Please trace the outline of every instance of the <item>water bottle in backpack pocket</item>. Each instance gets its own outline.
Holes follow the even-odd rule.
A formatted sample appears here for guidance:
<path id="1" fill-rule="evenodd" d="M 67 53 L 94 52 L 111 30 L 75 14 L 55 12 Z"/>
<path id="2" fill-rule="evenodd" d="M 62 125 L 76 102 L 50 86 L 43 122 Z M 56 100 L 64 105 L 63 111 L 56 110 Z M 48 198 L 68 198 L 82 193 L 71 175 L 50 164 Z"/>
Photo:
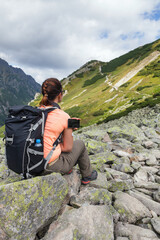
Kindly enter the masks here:
<path id="1" fill-rule="evenodd" d="M 29 145 L 27 148 L 28 164 L 29 173 L 33 175 L 35 175 L 41 172 L 44 168 L 45 163 L 45 159 L 43 157 L 43 139 L 36 139 L 35 141 L 30 144 Z"/>
<path id="2" fill-rule="evenodd" d="M 37 147 L 37 148 L 42 146 L 41 139 L 36 139 L 35 142 L 35 147 Z"/>

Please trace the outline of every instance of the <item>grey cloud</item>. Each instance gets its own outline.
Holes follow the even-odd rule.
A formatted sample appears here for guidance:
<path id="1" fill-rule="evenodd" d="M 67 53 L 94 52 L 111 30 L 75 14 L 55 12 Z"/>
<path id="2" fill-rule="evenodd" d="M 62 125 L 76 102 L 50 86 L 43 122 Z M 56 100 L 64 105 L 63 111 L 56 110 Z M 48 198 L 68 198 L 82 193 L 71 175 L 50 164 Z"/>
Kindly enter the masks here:
<path id="1" fill-rule="evenodd" d="M 43 79 L 49 72 L 60 76 L 69 74 L 69 71 L 75 70 L 89 60 L 94 59 L 107 61 L 124 53 L 138 46 L 154 40 L 160 31 L 160 22 L 155 22 L 143 18 L 143 13 L 152 11 L 160 0 L 120 0 L 97 0 L 93 1 L 85 0 L 70 0 L 67 2 L 64 0 L 4 0 L 0 0 L 0 14 L 1 18 L 0 27 L 1 36 L 0 41 L 0 55 L 8 55 L 8 59 L 15 65 L 22 66 L 31 73 L 40 80 L 40 73 Z M 133 36 L 135 32 L 139 32 L 139 36 L 133 37 L 127 37 L 123 40 L 121 36 Z M 36 72 L 40 72 L 38 76 Z"/>

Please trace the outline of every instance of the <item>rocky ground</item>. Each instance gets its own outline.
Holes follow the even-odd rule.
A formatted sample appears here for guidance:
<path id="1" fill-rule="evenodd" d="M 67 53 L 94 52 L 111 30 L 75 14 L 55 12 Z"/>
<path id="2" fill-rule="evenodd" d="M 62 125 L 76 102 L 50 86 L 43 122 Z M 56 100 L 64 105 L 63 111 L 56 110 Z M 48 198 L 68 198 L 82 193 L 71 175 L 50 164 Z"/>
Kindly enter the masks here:
<path id="1" fill-rule="evenodd" d="M 61 176 L 60 174 L 52 174 L 27 180 L 20 181 L 20 177 L 12 173 L 9 175 L 8 170 L 4 163 L 3 148 L 1 148 L 0 181 L 0 239 L 6 240 L 11 239 L 36 240 L 40 239 L 47 240 L 131 240 L 156 240 L 160 239 L 160 113 L 160 105 L 157 105 L 153 108 L 145 108 L 134 111 L 127 116 L 101 125 L 95 125 L 81 129 L 74 133 L 74 137 L 85 141 L 89 153 L 93 168 L 98 170 L 98 179 L 85 186 L 81 185 L 79 170 L 76 166 L 70 175 Z"/>

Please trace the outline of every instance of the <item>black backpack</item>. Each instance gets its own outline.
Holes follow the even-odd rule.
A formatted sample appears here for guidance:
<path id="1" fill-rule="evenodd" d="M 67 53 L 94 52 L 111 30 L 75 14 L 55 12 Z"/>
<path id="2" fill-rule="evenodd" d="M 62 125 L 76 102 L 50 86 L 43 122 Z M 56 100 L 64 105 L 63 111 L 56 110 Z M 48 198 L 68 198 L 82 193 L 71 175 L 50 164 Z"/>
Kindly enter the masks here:
<path id="1" fill-rule="evenodd" d="M 44 160 L 43 153 L 43 138 L 45 123 L 49 112 L 57 108 L 55 107 L 48 108 L 46 109 L 42 109 L 36 108 L 29 106 L 18 106 L 9 108 L 9 114 L 5 122 L 5 127 L 6 157 L 8 168 L 17 173 L 22 175 L 25 179 L 33 176 L 40 175 L 46 167 L 51 157 L 54 150 L 58 144 L 61 140 L 61 134 L 58 138 L 53 144 L 53 148 Z M 36 142 L 38 142 L 38 147 L 36 143 Z"/>

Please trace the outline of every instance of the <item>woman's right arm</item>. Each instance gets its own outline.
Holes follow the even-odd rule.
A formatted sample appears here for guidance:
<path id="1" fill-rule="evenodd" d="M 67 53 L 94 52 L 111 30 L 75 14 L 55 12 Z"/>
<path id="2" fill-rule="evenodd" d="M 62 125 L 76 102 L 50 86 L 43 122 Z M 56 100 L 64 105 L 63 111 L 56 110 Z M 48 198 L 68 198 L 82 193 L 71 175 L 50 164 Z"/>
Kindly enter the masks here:
<path id="1" fill-rule="evenodd" d="M 62 153 L 63 152 L 70 152 L 72 151 L 73 143 L 72 129 L 70 128 L 66 128 L 63 132 L 63 141 L 64 142 L 60 143 Z"/>

